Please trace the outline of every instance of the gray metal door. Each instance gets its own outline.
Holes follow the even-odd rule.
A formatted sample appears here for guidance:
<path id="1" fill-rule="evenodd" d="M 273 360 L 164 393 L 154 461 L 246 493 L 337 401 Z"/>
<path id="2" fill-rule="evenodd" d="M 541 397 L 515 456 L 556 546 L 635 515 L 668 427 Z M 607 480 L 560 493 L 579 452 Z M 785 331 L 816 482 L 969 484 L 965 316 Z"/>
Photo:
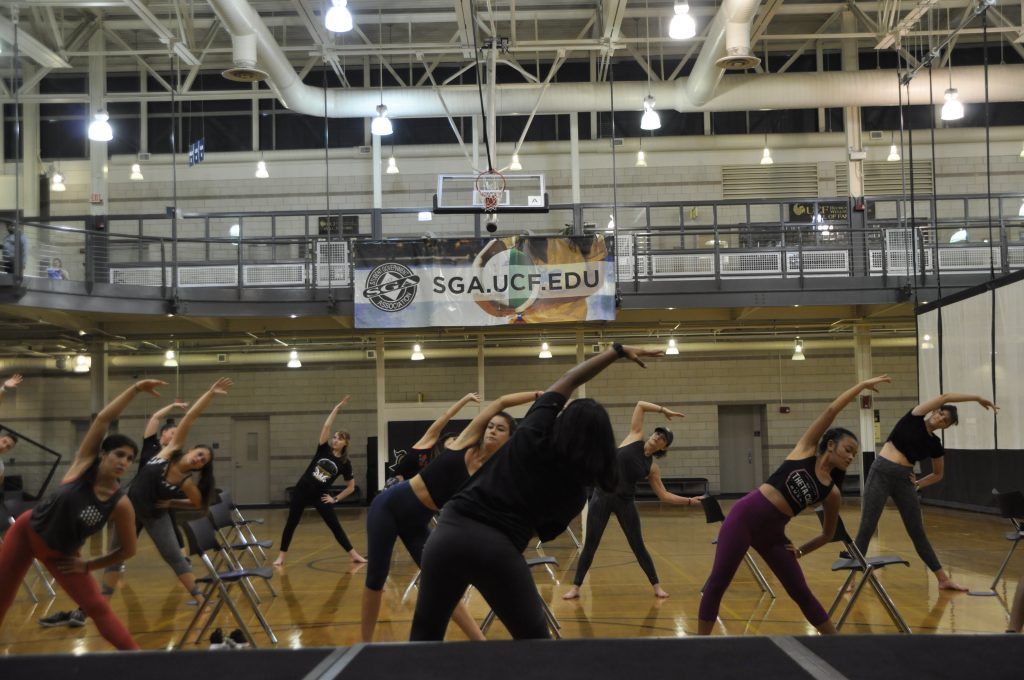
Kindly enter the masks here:
<path id="1" fill-rule="evenodd" d="M 761 405 L 723 405 L 718 408 L 720 479 L 720 490 L 724 493 L 746 493 L 762 482 L 764 477 L 762 461 L 763 452 L 762 439 L 762 427 L 765 406 Z"/>
<path id="2" fill-rule="evenodd" d="M 264 504 L 269 502 L 270 476 L 269 433 L 269 420 L 265 418 L 233 418 L 232 424 L 231 457 L 234 465 L 232 485 L 232 493 L 234 501 L 239 504 Z"/>

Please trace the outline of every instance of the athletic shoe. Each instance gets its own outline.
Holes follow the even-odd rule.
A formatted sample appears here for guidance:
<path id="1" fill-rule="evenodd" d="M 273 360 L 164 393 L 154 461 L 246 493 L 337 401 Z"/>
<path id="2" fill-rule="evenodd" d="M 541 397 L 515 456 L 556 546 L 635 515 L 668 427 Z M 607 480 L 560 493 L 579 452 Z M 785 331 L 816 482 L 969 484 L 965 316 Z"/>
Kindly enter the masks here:
<path id="1" fill-rule="evenodd" d="M 209 649 L 213 650 L 228 649 L 232 646 L 227 642 L 226 642 L 221 628 L 217 628 L 210 636 L 210 644 Z"/>
<path id="2" fill-rule="evenodd" d="M 233 648 L 238 649 L 250 648 L 248 640 L 240 629 L 236 629 L 231 632 L 229 639 Z"/>
<path id="3" fill-rule="evenodd" d="M 43 627 L 56 627 L 69 625 L 71 612 L 65 611 L 59 611 L 49 616 L 38 619 L 39 625 Z"/>
<path id="4" fill-rule="evenodd" d="M 77 609 L 70 612 L 68 623 L 69 627 L 81 627 L 85 626 L 86 616 L 81 609 Z"/>

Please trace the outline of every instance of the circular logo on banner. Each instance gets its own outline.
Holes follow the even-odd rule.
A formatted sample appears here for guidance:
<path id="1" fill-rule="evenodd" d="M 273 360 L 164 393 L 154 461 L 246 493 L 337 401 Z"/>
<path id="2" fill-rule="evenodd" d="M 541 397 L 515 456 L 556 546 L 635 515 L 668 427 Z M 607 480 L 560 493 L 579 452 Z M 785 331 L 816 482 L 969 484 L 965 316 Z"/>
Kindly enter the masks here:
<path id="1" fill-rule="evenodd" d="M 374 268 L 367 277 L 363 295 L 375 307 L 386 312 L 398 312 L 409 306 L 415 298 L 420 279 L 407 266 L 397 263 L 385 263 Z"/>

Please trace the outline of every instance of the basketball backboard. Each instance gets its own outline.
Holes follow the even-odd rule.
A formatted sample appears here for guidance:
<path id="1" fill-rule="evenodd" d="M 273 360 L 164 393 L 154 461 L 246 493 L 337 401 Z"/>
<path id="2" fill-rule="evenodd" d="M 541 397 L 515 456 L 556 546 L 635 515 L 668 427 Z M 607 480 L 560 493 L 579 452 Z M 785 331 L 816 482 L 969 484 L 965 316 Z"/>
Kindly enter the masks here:
<path id="1" fill-rule="evenodd" d="M 549 213 L 549 203 L 543 174 L 532 174 L 510 173 L 503 175 L 505 182 L 505 189 L 499 193 L 497 213 Z M 469 214 L 484 213 L 484 198 L 477 189 L 478 174 L 438 174 L 437 192 L 434 197 L 434 213 L 443 214 L 448 213 Z"/>

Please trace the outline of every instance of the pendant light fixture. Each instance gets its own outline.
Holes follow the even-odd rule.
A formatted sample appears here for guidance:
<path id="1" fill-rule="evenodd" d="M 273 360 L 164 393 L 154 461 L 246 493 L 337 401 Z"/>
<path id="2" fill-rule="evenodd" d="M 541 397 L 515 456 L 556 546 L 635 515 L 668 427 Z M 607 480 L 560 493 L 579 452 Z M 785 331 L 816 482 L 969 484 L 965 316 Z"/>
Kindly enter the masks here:
<path id="1" fill-rule="evenodd" d="M 694 19 L 689 13 L 690 9 L 688 3 L 678 3 L 674 5 L 674 14 L 669 26 L 669 37 L 675 40 L 685 40 L 695 37 L 696 33 L 696 24 Z"/>
<path id="2" fill-rule="evenodd" d="M 425 356 L 419 343 L 413 344 L 412 354 L 411 352 L 410 360 L 415 361 L 421 361 L 425 359 Z"/>
<path id="3" fill-rule="evenodd" d="M 898 149 L 897 145 L 895 144 L 894 131 L 891 135 L 891 145 L 889 154 L 887 158 L 887 162 L 897 162 L 901 161 L 901 156 Z"/>
<path id="4" fill-rule="evenodd" d="M 665 352 L 666 355 L 678 355 L 679 351 L 676 340 L 674 338 L 670 338 L 666 347 Z"/>
<path id="5" fill-rule="evenodd" d="M 354 26 L 353 18 L 351 13 L 347 6 L 347 0 L 331 0 L 332 6 L 326 13 L 324 20 L 325 27 L 331 32 L 340 33 L 351 31 Z"/>
<path id="6" fill-rule="evenodd" d="M 655 99 L 650 92 L 651 88 L 651 70 L 650 47 L 649 16 L 645 17 L 646 25 L 647 60 L 648 90 L 648 94 L 643 101 L 644 112 L 641 119 L 640 127 L 644 130 L 658 130 L 661 126 L 660 117 L 655 110 Z M 645 15 L 647 8 L 647 4 L 645 1 Z"/>
<path id="7" fill-rule="evenodd" d="M 964 109 L 963 104 L 959 100 L 958 90 L 952 86 L 952 50 L 950 50 L 948 63 L 949 69 L 949 87 L 945 92 L 944 97 L 945 101 L 942 107 L 940 116 L 942 120 L 947 121 L 961 120 L 964 116 Z"/>
<path id="8" fill-rule="evenodd" d="M 50 188 L 51 192 L 62 192 L 66 191 L 66 186 L 64 182 L 64 177 L 59 170 L 54 168 L 51 174 L 51 183 Z"/>
<path id="9" fill-rule="evenodd" d="M 91 356 L 87 354 L 83 351 L 76 355 L 74 363 L 73 372 L 78 373 L 88 373 L 91 368 Z"/>
<path id="10" fill-rule="evenodd" d="M 388 117 L 388 110 L 387 106 L 383 104 L 383 58 L 381 55 L 380 60 L 380 103 L 376 108 L 377 116 L 371 121 L 371 134 L 379 136 L 387 136 L 393 133 L 392 121 Z M 383 36 L 381 14 L 379 9 L 378 13 L 379 25 L 378 35 Z"/>
<path id="11" fill-rule="evenodd" d="M 801 339 L 797 337 L 794 343 L 794 349 L 793 354 L 791 358 L 794 361 L 802 361 L 806 359 L 803 350 L 803 343 Z"/>
<path id="12" fill-rule="evenodd" d="M 261 158 L 257 163 L 257 167 L 255 173 L 255 177 L 259 179 L 266 179 L 270 177 L 265 160 L 264 160 L 261 152 Z"/>
<path id="13" fill-rule="evenodd" d="M 131 165 L 130 180 L 133 181 L 144 181 L 144 176 L 141 170 L 141 166 L 138 162 Z"/>
<path id="14" fill-rule="evenodd" d="M 386 174 L 392 175 L 400 173 L 394 153 L 394 145 L 392 144 L 391 154 L 389 158 L 386 170 Z"/>
<path id="15" fill-rule="evenodd" d="M 538 358 L 543 359 L 548 359 L 552 358 L 552 353 L 550 350 L 549 344 L 546 341 L 541 343 L 541 349 L 538 355 Z"/>
<path id="16" fill-rule="evenodd" d="M 773 165 L 774 161 L 771 155 L 770 149 L 768 145 L 768 140 L 767 133 L 765 133 L 765 143 L 762 156 L 760 160 L 760 165 Z"/>
<path id="17" fill-rule="evenodd" d="M 518 152 L 513 153 L 509 169 L 515 171 L 521 171 L 523 168 L 520 161 Z M 1022 151 L 1022 157 L 1024 157 L 1024 151 Z"/>
<path id="18" fill-rule="evenodd" d="M 101 109 L 94 115 L 94 119 L 88 129 L 88 136 L 91 141 L 108 142 L 113 139 L 113 133 L 112 128 L 109 122 L 109 116 L 106 111 Z"/>
<path id="19" fill-rule="evenodd" d="M 163 362 L 163 367 L 178 367 L 178 362 L 175 351 L 172 349 L 168 349 L 165 353 L 165 358 Z"/>
<path id="20" fill-rule="evenodd" d="M 292 349 L 289 354 L 289 359 L 287 363 L 287 368 L 301 368 L 302 366 L 297 350 Z"/>

